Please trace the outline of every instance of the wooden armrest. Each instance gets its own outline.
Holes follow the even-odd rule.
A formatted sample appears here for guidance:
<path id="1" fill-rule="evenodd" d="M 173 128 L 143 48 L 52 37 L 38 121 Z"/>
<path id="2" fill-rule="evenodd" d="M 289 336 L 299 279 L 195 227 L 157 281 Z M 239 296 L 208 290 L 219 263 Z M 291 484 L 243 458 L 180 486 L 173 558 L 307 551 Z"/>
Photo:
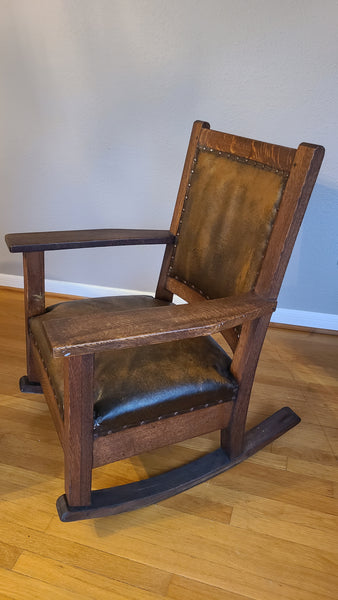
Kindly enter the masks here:
<path id="1" fill-rule="evenodd" d="M 5 239 L 10 252 L 37 252 L 54 250 L 126 245 L 149 244 L 165 244 L 174 243 L 175 237 L 170 231 L 162 230 L 110 229 L 95 229 L 93 230 L 57 231 L 30 233 L 15 233 L 6 235 Z"/>
<path id="2" fill-rule="evenodd" d="M 95 315 L 85 320 L 81 317 L 50 320 L 44 323 L 45 331 L 54 357 L 84 354 L 106 350 L 166 342 L 191 337 L 195 337 L 213 334 L 219 331 L 236 326 L 247 320 L 253 320 L 265 314 L 272 313 L 276 307 L 276 301 L 260 298 L 251 292 L 242 296 L 210 300 L 204 302 L 182 305 L 171 305 L 126 311 L 107 316 Z"/>

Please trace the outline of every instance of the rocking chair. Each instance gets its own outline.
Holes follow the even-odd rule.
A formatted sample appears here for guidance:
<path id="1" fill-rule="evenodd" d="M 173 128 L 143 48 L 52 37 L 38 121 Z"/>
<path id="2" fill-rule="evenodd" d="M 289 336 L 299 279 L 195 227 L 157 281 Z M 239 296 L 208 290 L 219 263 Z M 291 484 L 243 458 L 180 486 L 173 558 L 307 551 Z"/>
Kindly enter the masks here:
<path id="1" fill-rule="evenodd" d="M 99 230 L 9 234 L 6 239 L 10 252 L 23 252 L 27 355 L 27 375 L 20 379 L 21 392 L 44 392 L 64 451 L 65 463 L 65 493 L 57 501 L 58 514 L 64 522 L 113 514 L 146 506 L 192 487 L 236 465 L 296 425 L 301 419 L 288 407 L 283 408 L 249 431 L 245 428 L 250 395 L 258 359 L 286 268 L 324 153 L 322 146 L 302 143 L 297 150 L 210 130 L 209 123 L 196 121 L 193 127 L 170 231 L 107 229 Z M 164 244 L 166 248 L 155 297 L 136 296 L 84 299 L 61 303 L 45 309 L 44 282 L 44 251 L 134 244 Z M 220 429 L 220 448 L 188 464 L 152 478 L 113 488 L 91 491 L 92 468 Z M 212 336 L 221 333 L 232 350 L 232 359 Z M 188 303 L 173 305 L 173 293 Z"/>

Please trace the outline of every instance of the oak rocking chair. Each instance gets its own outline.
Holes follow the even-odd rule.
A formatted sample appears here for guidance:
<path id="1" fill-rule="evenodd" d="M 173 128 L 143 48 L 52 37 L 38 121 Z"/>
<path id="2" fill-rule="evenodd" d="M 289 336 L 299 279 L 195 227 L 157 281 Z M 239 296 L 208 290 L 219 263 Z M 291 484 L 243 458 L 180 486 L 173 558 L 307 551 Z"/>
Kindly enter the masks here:
<path id="1" fill-rule="evenodd" d="M 104 229 L 99 230 L 12 234 L 5 236 L 10 252 L 23 252 L 24 269 L 27 358 L 27 375 L 20 380 L 21 392 L 44 392 L 65 454 L 65 493 L 56 502 L 61 520 L 69 521 L 113 514 L 149 505 L 194 486 L 236 465 L 296 425 L 301 419 L 288 407 L 283 408 L 246 433 L 246 418 L 252 385 L 260 352 L 286 268 L 324 153 L 322 146 L 302 143 L 297 150 L 214 131 L 205 122 L 197 121 L 193 127 L 170 231 Z M 136 244 L 166 244 L 165 253 L 155 297 L 135 296 L 86 299 L 61 303 L 45 309 L 44 286 L 44 251 L 62 249 Z M 113 488 L 91 491 L 92 468 L 220 429 L 220 448 L 193 462 L 152 478 Z M 232 359 L 211 336 L 220 331 L 233 351 Z M 185 300 L 187 304 L 172 304 L 173 293 Z"/>

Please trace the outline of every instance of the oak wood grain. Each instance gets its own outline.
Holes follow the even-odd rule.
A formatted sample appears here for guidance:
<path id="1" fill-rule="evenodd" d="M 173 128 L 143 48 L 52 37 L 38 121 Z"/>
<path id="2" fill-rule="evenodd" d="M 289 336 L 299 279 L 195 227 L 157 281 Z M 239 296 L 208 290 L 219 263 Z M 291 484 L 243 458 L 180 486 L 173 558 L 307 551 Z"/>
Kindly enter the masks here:
<path id="1" fill-rule="evenodd" d="M 37 373 L 39 380 L 41 384 L 45 400 L 47 404 L 53 419 L 54 425 L 58 435 L 61 445 L 64 446 L 64 424 L 60 412 L 58 405 L 55 400 L 55 394 L 40 355 L 36 346 L 32 340 L 32 347 L 33 357 L 36 365 Z"/>
<path id="2" fill-rule="evenodd" d="M 201 303 L 164 306 L 147 309 L 141 309 L 104 316 L 94 315 L 85 321 L 81 318 L 55 319 L 44 323 L 44 327 L 54 357 L 102 351 L 107 349 L 120 348 L 157 343 L 190 337 L 195 337 L 212 334 L 221 331 L 227 327 L 231 328 L 244 322 L 266 314 L 271 315 L 276 305 L 275 301 L 267 300 L 250 293 L 238 297 L 212 300 Z"/>
<path id="3" fill-rule="evenodd" d="M 196 120 L 193 125 L 183 170 L 175 206 L 170 229 L 173 235 L 176 235 L 178 228 L 184 202 L 186 191 L 193 167 L 196 150 L 198 144 L 203 131 L 209 131 L 210 126 L 209 123 L 200 120 Z"/>
<path id="4" fill-rule="evenodd" d="M 29 329 L 29 319 L 44 312 L 45 308 L 45 280 L 44 257 L 44 253 L 42 251 L 30 253 L 23 252 L 23 259 L 24 285 L 25 328 L 26 334 L 26 353 L 27 375 L 30 382 L 39 382 L 38 370 L 36 364 L 33 353 L 32 342 Z"/>
<path id="5" fill-rule="evenodd" d="M 67 249 L 128 245 L 151 244 L 172 244 L 174 241 L 174 236 L 168 230 L 118 229 L 95 229 L 93 230 L 79 230 L 59 231 L 6 234 L 5 238 L 8 247 L 11 253 L 24 252 L 36 252 Z"/>
<path id="6" fill-rule="evenodd" d="M 257 293 L 274 297 L 278 295 L 297 235 L 324 156 L 324 147 L 303 143 L 299 147 L 295 155 L 294 161 L 276 220 L 255 287 Z"/>
<path id="7" fill-rule="evenodd" d="M 101 466 L 110 462 L 127 458 L 144 452 L 148 452 L 157 448 L 176 443 L 185 439 L 194 437 L 227 427 L 229 422 L 233 403 L 228 402 L 218 405 L 200 409 L 193 412 L 180 415 L 151 423 L 94 439 L 93 458 L 93 467 Z"/>
<path id="8" fill-rule="evenodd" d="M 219 151 L 226 152 L 268 165 L 275 168 L 288 172 L 290 171 L 295 155 L 295 150 L 291 148 L 264 142 L 226 133 L 205 129 L 200 133 L 199 141 L 200 145 L 212 148 Z"/>
<path id="9" fill-rule="evenodd" d="M 166 288 L 173 294 L 175 294 L 189 303 L 206 301 L 206 298 L 199 293 L 198 292 L 182 282 L 174 278 L 169 276 L 166 281 Z M 238 340 L 238 332 L 233 328 L 228 328 L 220 332 L 229 345 L 233 352 L 237 346 Z"/>
<path id="10" fill-rule="evenodd" d="M 178 229 L 185 198 L 186 191 L 194 161 L 197 146 L 201 132 L 204 128 L 208 129 L 210 127 L 209 123 L 198 120 L 194 122 L 191 133 L 187 152 L 179 187 L 170 228 L 172 235 L 176 236 Z M 172 244 L 167 246 L 164 256 L 159 276 L 156 292 L 156 297 L 165 300 L 172 301 L 172 294 L 166 284 L 169 266 L 174 248 Z"/>
<path id="11" fill-rule="evenodd" d="M 221 445 L 227 452 L 232 459 L 243 451 L 245 435 L 245 427 L 253 383 L 256 370 L 262 346 L 270 319 L 269 315 L 264 315 L 261 317 L 244 323 L 242 327 L 238 344 L 235 350 L 231 366 L 231 371 L 239 385 L 237 400 L 234 406 L 229 426 L 221 431 Z"/>
<path id="12" fill-rule="evenodd" d="M 80 506 L 90 504 L 91 496 L 91 482 L 93 458 L 93 397 L 94 355 L 89 354 L 82 356 L 70 357 L 64 360 L 65 387 L 64 392 L 64 443 L 65 465 L 65 490 L 70 505 Z"/>
<path id="13" fill-rule="evenodd" d="M 191 303 L 196 302 L 200 302 L 206 300 L 204 296 L 184 283 L 172 277 L 168 276 L 167 278 L 166 285 L 167 289 L 172 293 L 175 294 L 187 302 Z"/>

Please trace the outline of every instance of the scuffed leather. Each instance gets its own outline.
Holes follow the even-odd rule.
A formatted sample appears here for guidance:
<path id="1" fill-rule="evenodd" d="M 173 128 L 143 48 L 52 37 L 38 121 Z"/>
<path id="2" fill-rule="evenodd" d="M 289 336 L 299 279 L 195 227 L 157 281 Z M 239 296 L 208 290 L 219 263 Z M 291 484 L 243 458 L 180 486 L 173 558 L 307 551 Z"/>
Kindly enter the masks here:
<path id="1" fill-rule="evenodd" d="M 249 163 L 238 161 L 216 151 L 199 150 L 188 188 L 176 248 L 168 274 L 195 288 L 206 297 L 211 298 L 225 297 L 247 292 L 253 289 L 265 252 L 279 204 L 285 181 L 285 173 Z"/>
<path id="2" fill-rule="evenodd" d="M 94 397 L 94 429 L 96 435 L 101 435 L 197 409 L 201 408 L 206 404 L 210 405 L 235 399 L 237 389 L 237 384 L 229 373 L 230 359 L 223 349 L 210 337 L 203 337 L 147 346 L 102 352 L 95 354 Z M 57 398 L 61 414 L 63 414 L 63 358 L 52 358 L 44 332 L 43 323 L 47 320 L 82 314 L 84 319 L 88 314 L 113 312 L 157 305 L 164 305 L 168 303 L 146 296 L 128 296 L 82 300 L 58 304 L 49 308 L 45 314 L 30 319 L 30 328 L 47 369 L 48 374 Z"/>

